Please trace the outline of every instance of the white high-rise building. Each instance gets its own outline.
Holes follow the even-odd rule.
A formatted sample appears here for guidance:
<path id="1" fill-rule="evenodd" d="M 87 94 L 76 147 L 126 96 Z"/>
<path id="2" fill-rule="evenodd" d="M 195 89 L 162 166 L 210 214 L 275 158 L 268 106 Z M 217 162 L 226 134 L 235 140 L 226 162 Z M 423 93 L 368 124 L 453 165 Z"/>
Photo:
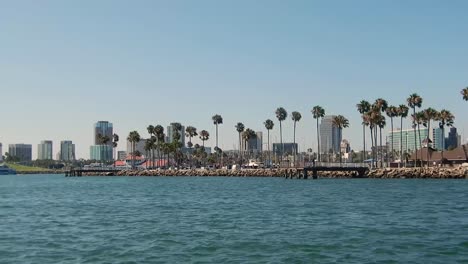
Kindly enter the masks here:
<path id="1" fill-rule="evenodd" d="M 53 145 L 52 141 L 48 140 L 45 140 L 38 144 L 38 154 L 37 159 L 40 160 L 52 160 L 53 158 L 53 154 L 52 149 L 53 151 Z"/>

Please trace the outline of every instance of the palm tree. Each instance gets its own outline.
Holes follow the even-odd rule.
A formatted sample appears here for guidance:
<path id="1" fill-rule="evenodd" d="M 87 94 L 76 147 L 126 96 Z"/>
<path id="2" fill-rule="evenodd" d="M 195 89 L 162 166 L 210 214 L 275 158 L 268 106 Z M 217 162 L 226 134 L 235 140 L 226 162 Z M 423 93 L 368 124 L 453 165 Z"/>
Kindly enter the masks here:
<path id="1" fill-rule="evenodd" d="M 421 138 L 420 125 L 422 125 L 425 121 L 424 113 L 421 111 L 411 115 L 413 123 L 413 126 L 414 130 L 417 126 L 418 135 L 418 139 L 417 142 L 419 142 L 420 146 L 422 141 Z M 422 153 L 422 147 L 420 147 L 420 156 L 421 160 L 420 164 L 422 165 L 422 158 L 423 160 Z M 416 164 L 417 160 L 417 146 L 415 146 Z M 415 137 L 416 139 L 416 134 Z"/>
<path id="2" fill-rule="evenodd" d="M 414 121 L 416 117 L 416 107 L 419 108 L 422 106 L 423 99 L 418 94 L 414 93 L 407 98 L 407 104 L 413 111 Z M 416 132 L 416 123 L 413 122 L 413 128 L 415 144 L 415 160 L 417 161 L 418 158 L 417 153 L 418 145 L 417 147 Z M 421 141 L 419 141 L 419 146 L 421 149 Z M 419 124 L 418 126 L 418 133 L 419 131 Z M 414 165 L 416 168 L 416 161 Z"/>
<path id="3" fill-rule="evenodd" d="M 267 140 L 268 148 L 269 162 L 270 167 L 271 165 L 271 160 L 270 143 L 270 130 L 272 130 L 274 126 L 274 124 L 272 120 L 268 119 L 264 122 L 265 127 L 267 130 Z"/>
<path id="4" fill-rule="evenodd" d="M 112 140 L 113 154 L 113 159 L 114 161 L 113 164 L 115 168 L 115 149 L 117 148 L 119 140 L 119 138 L 118 134 L 115 134 L 114 132 Z"/>
<path id="5" fill-rule="evenodd" d="M 193 145 L 192 140 L 192 138 L 198 135 L 197 130 L 195 127 L 191 126 L 187 126 L 185 132 L 185 136 L 189 138 L 189 142 L 187 144 L 188 148 L 191 149 L 192 149 Z M 189 162 L 190 166 L 192 165 L 192 161 L 191 156 L 192 158 L 192 153 L 190 153 L 190 157 L 189 155 L 190 160 Z"/>
<path id="6" fill-rule="evenodd" d="M 200 138 L 202 141 L 202 145 L 204 149 L 204 142 L 208 140 L 210 135 L 209 135 L 208 131 L 204 130 L 203 129 L 200 133 Z"/>
<path id="7" fill-rule="evenodd" d="M 136 147 L 136 143 L 138 143 L 141 139 L 139 133 L 136 131 L 132 131 L 131 133 L 130 131 L 128 138 L 127 136 L 127 140 L 131 143 L 132 149 L 131 158 L 132 156 L 132 169 L 136 168 L 135 167 L 135 163 Z"/>
<path id="8" fill-rule="evenodd" d="M 462 96 L 465 101 L 468 101 L 468 87 L 467 87 L 461 90 L 461 92 Z"/>
<path id="9" fill-rule="evenodd" d="M 394 133 L 393 118 L 398 116 L 398 108 L 394 106 L 389 106 L 386 110 L 386 115 L 390 118 L 391 122 L 391 151 L 391 155 L 393 155 L 393 149 L 394 137 Z M 392 157 L 393 159 L 393 156 Z"/>
<path id="10" fill-rule="evenodd" d="M 293 111 L 291 114 L 293 122 L 294 122 L 293 142 L 293 148 L 294 146 L 293 153 L 293 163 L 295 168 L 296 166 L 296 154 L 297 150 L 295 148 L 296 142 L 295 138 L 296 132 L 296 123 L 300 121 L 302 117 L 300 113 L 296 111 Z"/>
<path id="11" fill-rule="evenodd" d="M 155 127 L 153 125 L 149 125 L 147 128 L 147 130 L 150 136 L 150 141 L 151 139 L 154 141 L 149 144 L 150 148 L 151 147 L 150 151 L 151 157 L 150 157 L 152 161 L 153 167 L 154 165 L 155 159 L 154 150 L 156 147 L 155 140 L 156 142 L 155 133 Z"/>
<path id="12" fill-rule="evenodd" d="M 319 125 L 319 119 L 324 117 L 325 115 L 325 111 L 322 107 L 317 105 L 316 107 L 315 105 L 311 111 L 313 115 L 313 118 L 316 119 L 317 138 L 317 144 L 318 156 L 318 160 L 320 163 L 321 159 L 320 142 Z"/>
<path id="13" fill-rule="evenodd" d="M 281 161 L 284 153 L 284 145 L 282 139 L 282 121 L 286 120 L 287 116 L 287 111 L 282 107 L 280 107 L 276 109 L 275 113 L 277 118 L 280 123 L 280 142 L 282 147 L 281 156 Z"/>
<path id="14" fill-rule="evenodd" d="M 218 126 L 219 124 L 223 124 L 223 117 L 222 119 L 221 115 L 215 114 L 217 115 L 212 116 L 213 123 L 216 127 L 216 147 L 218 147 Z"/>
<path id="15" fill-rule="evenodd" d="M 157 148 L 158 154 L 158 160 L 160 164 L 161 156 L 161 148 L 162 142 L 163 144 L 165 140 L 164 127 L 160 125 L 156 125 L 154 128 L 154 134 L 156 138 L 156 143 L 155 147 Z"/>
<path id="16" fill-rule="evenodd" d="M 406 118 L 408 114 L 409 109 L 406 105 L 402 104 L 397 108 L 397 116 L 401 117 L 400 118 L 400 159 L 402 159 L 403 155 L 403 143 L 402 145 L 403 139 L 403 132 L 402 134 L 403 126 L 403 118 Z M 399 167 L 402 161 L 403 160 L 400 160 Z M 392 132 L 392 140 L 394 135 Z M 392 150 L 393 148 L 393 141 L 392 143 Z M 414 135 L 415 137 L 417 136 L 415 135 Z M 406 164 L 405 165 L 406 167 Z"/>
<path id="17" fill-rule="evenodd" d="M 423 111 L 424 115 L 424 120 L 427 122 L 423 124 L 427 127 L 427 165 L 429 168 L 429 148 L 430 136 L 431 120 L 435 120 L 438 116 L 438 112 L 434 109 L 429 107 Z"/>
<path id="18" fill-rule="evenodd" d="M 383 154 L 382 135 L 382 130 L 386 125 L 386 121 L 385 116 L 380 114 L 378 120 L 377 119 L 377 124 L 380 130 L 380 165 L 381 169 L 383 167 L 383 163 L 384 159 Z"/>
<path id="19" fill-rule="evenodd" d="M 244 131 L 245 127 L 243 123 L 239 122 L 235 125 L 235 126 L 237 133 L 238 131 L 239 137 L 239 163 L 240 161 L 239 165 L 242 166 L 242 159 L 241 142 L 241 133 Z"/>
<path id="20" fill-rule="evenodd" d="M 339 129 L 339 133 L 342 134 L 342 129 L 345 128 L 349 127 L 349 123 L 348 119 L 341 115 L 337 115 L 339 116 L 334 116 L 332 122 L 333 126 Z M 342 158 L 341 147 L 340 149 L 340 167 L 342 162 Z"/>
<path id="21" fill-rule="evenodd" d="M 365 131 L 366 123 L 368 126 L 368 122 L 363 121 L 366 120 L 365 119 L 363 115 L 369 111 L 371 106 L 369 102 L 365 100 L 361 100 L 361 102 L 356 105 L 357 108 L 359 113 L 362 115 L 363 120 L 362 124 L 363 126 L 363 155 L 362 160 L 364 161 L 366 158 L 366 139 L 365 135 L 366 135 Z M 318 130 L 318 122 L 317 124 L 317 132 Z M 314 117 L 315 119 L 315 114 Z"/>
<path id="22" fill-rule="evenodd" d="M 149 139 L 146 139 L 145 142 L 144 149 L 146 153 L 146 156 L 151 156 L 151 151 L 153 148 L 153 141 L 150 137 Z M 146 169 L 148 169 L 148 159 L 146 159 Z"/>
<path id="23" fill-rule="evenodd" d="M 256 138 L 256 133 L 252 129 L 248 128 L 242 133 L 242 137 L 245 143 L 244 146 L 245 150 L 247 150 L 248 142 L 251 138 L 252 139 Z M 250 154 L 249 152 L 246 153 Z"/>
<path id="24" fill-rule="evenodd" d="M 440 127 L 442 131 L 442 135 L 445 135 L 445 126 L 449 127 L 453 126 L 454 121 L 455 117 L 454 116 L 450 111 L 444 109 L 439 112 L 437 119 L 439 122 L 439 127 Z M 443 155 L 444 147 L 442 147 L 441 154 L 442 159 L 444 158 Z"/>

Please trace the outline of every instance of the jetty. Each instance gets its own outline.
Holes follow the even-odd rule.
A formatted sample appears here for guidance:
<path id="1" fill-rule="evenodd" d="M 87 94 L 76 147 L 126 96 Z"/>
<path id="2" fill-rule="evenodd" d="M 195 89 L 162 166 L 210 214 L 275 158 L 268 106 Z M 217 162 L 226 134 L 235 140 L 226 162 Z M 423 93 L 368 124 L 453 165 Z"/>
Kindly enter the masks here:
<path id="1" fill-rule="evenodd" d="M 118 175 L 116 174 L 122 170 L 119 168 L 71 168 L 71 169 L 65 172 L 65 177 L 79 177 L 83 176 L 83 173 L 93 173 L 101 175 L 113 176 Z"/>
<path id="2" fill-rule="evenodd" d="M 287 171 L 285 177 L 288 178 L 304 179 L 308 179 L 309 173 L 310 171 L 312 174 L 312 179 L 318 179 L 319 172 L 341 172 L 350 173 L 352 178 L 365 178 L 366 174 L 369 170 L 369 166 L 364 163 L 310 163 L 301 168 Z"/>

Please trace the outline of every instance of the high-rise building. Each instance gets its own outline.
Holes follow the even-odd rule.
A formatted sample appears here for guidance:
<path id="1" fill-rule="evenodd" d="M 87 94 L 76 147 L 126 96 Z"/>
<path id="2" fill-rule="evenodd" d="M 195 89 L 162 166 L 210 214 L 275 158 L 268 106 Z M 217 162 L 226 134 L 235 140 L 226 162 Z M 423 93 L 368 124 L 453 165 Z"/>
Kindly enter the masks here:
<path id="1" fill-rule="evenodd" d="M 76 159 L 75 154 L 75 144 L 72 143 L 72 141 L 66 140 L 60 142 L 60 160 L 65 161 L 72 161 Z"/>
<path id="2" fill-rule="evenodd" d="M 9 144 L 9 154 L 10 156 L 19 158 L 20 161 L 32 161 L 32 145 L 28 144 Z"/>
<path id="3" fill-rule="evenodd" d="M 390 131 L 387 137 L 387 140 L 390 150 L 393 144 L 393 150 L 399 152 L 401 146 L 403 151 L 413 151 L 416 149 L 420 149 L 421 146 L 425 148 L 425 143 L 422 142 L 427 138 L 428 132 L 426 128 L 422 128 L 422 129 L 414 131 L 413 129 L 399 130 Z M 442 150 L 445 145 L 441 128 L 433 128 L 429 138 L 432 142 L 429 146 L 438 150 Z M 401 143 L 399 142 L 402 138 Z M 421 139 L 421 142 L 418 140 Z"/>
<path id="4" fill-rule="evenodd" d="M 448 137 L 445 140 L 445 148 L 448 149 L 450 148 L 451 149 L 455 148 L 461 145 L 461 140 L 459 140 L 460 137 L 457 132 L 457 128 L 455 127 L 451 127 L 448 133 Z"/>
<path id="5" fill-rule="evenodd" d="M 107 121 L 98 121 L 98 122 L 94 124 L 94 145 L 98 145 L 102 144 L 99 141 L 99 137 L 98 135 L 106 136 L 109 137 L 110 140 L 109 141 L 106 145 L 112 146 L 113 128 L 113 124 Z"/>
<path id="6" fill-rule="evenodd" d="M 173 133 L 174 135 L 173 123 L 171 123 L 167 128 L 166 138 L 166 142 L 172 143 L 173 141 Z M 181 136 L 179 143 L 180 142 L 181 142 L 183 147 L 185 146 L 185 128 L 186 127 L 182 126 L 180 131 L 179 132 Z"/>
<path id="7" fill-rule="evenodd" d="M 345 139 L 344 139 L 341 141 L 340 148 L 341 153 L 349 153 L 351 150 L 349 141 Z"/>
<path id="8" fill-rule="evenodd" d="M 38 144 L 38 154 L 37 159 L 40 160 L 52 160 L 53 158 L 53 145 L 52 141 L 48 140 L 45 140 Z"/>
<path id="9" fill-rule="evenodd" d="M 333 125 L 333 121 L 334 115 L 330 115 L 328 116 L 324 116 L 321 121 L 319 129 L 320 133 L 320 149 L 321 153 L 328 153 L 333 152 L 338 153 L 340 150 L 340 145 L 342 138 L 342 134 L 340 130 Z"/>
<path id="10" fill-rule="evenodd" d="M 3 156 L 2 143 L 0 143 L 0 162 L 3 161 Z"/>

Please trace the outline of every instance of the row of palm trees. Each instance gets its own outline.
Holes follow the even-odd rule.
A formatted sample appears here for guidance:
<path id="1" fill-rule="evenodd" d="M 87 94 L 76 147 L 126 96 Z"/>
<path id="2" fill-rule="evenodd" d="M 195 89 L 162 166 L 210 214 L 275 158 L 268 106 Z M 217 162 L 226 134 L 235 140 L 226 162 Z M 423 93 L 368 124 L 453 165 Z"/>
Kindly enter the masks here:
<path id="1" fill-rule="evenodd" d="M 362 159 L 366 161 L 366 127 L 370 129 L 372 165 L 377 166 L 377 160 L 380 160 L 380 166 L 383 166 L 382 135 L 382 130 L 386 125 L 385 115 L 390 118 L 391 131 L 394 132 L 394 118 L 400 118 L 400 130 L 403 126 L 403 120 L 408 117 L 409 110 L 412 110 L 411 118 L 414 135 L 418 130 L 419 140 L 414 136 L 415 148 L 421 149 L 422 144 L 420 125 L 426 127 L 429 135 L 432 121 L 439 121 L 439 126 L 444 132 L 444 126 L 453 126 L 454 116 L 450 111 L 444 109 L 439 112 L 430 107 L 421 111 L 415 111 L 422 107 L 423 99 L 418 94 L 414 93 L 407 98 L 406 103 L 397 106 L 389 105 L 385 99 L 381 98 L 376 99 L 373 104 L 363 100 L 356 105 L 358 111 L 362 116 L 363 136 L 363 146 Z M 164 128 L 160 125 L 150 125 L 147 129 L 150 137 L 145 143 L 145 147 L 150 153 L 154 164 L 156 152 L 160 158 L 162 153 L 167 154 L 174 153 L 175 158 L 180 152 L 180 140 L 182 132 L 180 123 L 171 123 L 174 132 L 171 142 L 165 142 Z M 245 127 L 243 123 L 239 122 L 234 126 L 239 136 L 239 163 L 243 163 L 241 146 L 244 141 L 244 148 L 247 148 L 248 141 L 256 137 L 254 130 Z M 189 138 L 188 147 L 193 148 L 192 138 L 199 136 L 203 146 L 197 146 L 197 149 L 204 149 L 205 143 L 210 138 L 209 131 L 203 130 L 199 134 L 194 126 L 187 126 L 185 130 L 185 136 Z M 321 161 L 319 122 L 325 115 L 325 109 L 317 104 L 311 109 L 312 116 L 316 121 L 318 154 L 317 159 Z M 282 107 L 278 107 L 275 112 L 276 117 L 279 122 L 279 126 L 281 150 L 279 154 L 284 155 L 284 147 L 282 133 L 283 123 L 288 117 L 287 111 Z M 332 125 L 338 129 L 341 135 L 343 129 L 349 127 L 349 120 L 341 115 L 333 116 Z M 221 115 L 216 114 L 211 117 L 216 130 L 216 141 L 215 152 L 221 156 L 222 152 L 218 144 L 218 126 L 224 123 Z M 274 123 L 270 118 L 263 122 L 267 132 L 269 160 L 271 164 L 270 137 L 270 132 L 274 127 Z M 293 147 L 296 142 L 296 123 L 302 119 L 301 113 L 297 111 L 292 111 L 291 116 L 293 123 Z M 127 139 L 132 145 L 132 150 L 135 151 L 136 145 L 141 139 L 137 131 L 131 131 Z M 400 132 L 400 145 L 399 154 L 401 160 L 403 156 L 403 134 Z M 461 91 L 464 100 L 468 100 L 468 86 Z M 392 133 L 391 142 L 391 155 L 393 160 L 394 151 L 393 147 L 394 133 Z M 293 150 L 293 162 L 296 163 L 296 149 Z M 134 166 L 135 155 L 132 155 L 132 166 Z M 429 138 L 425 138 L 426 144 L 429 144 Z M 340 150 L 340 163 L 343 157 Z M 378 143 L 380 133 L 380 150 Z M 419 154 L 416 152 L 416 160 Z"/>

